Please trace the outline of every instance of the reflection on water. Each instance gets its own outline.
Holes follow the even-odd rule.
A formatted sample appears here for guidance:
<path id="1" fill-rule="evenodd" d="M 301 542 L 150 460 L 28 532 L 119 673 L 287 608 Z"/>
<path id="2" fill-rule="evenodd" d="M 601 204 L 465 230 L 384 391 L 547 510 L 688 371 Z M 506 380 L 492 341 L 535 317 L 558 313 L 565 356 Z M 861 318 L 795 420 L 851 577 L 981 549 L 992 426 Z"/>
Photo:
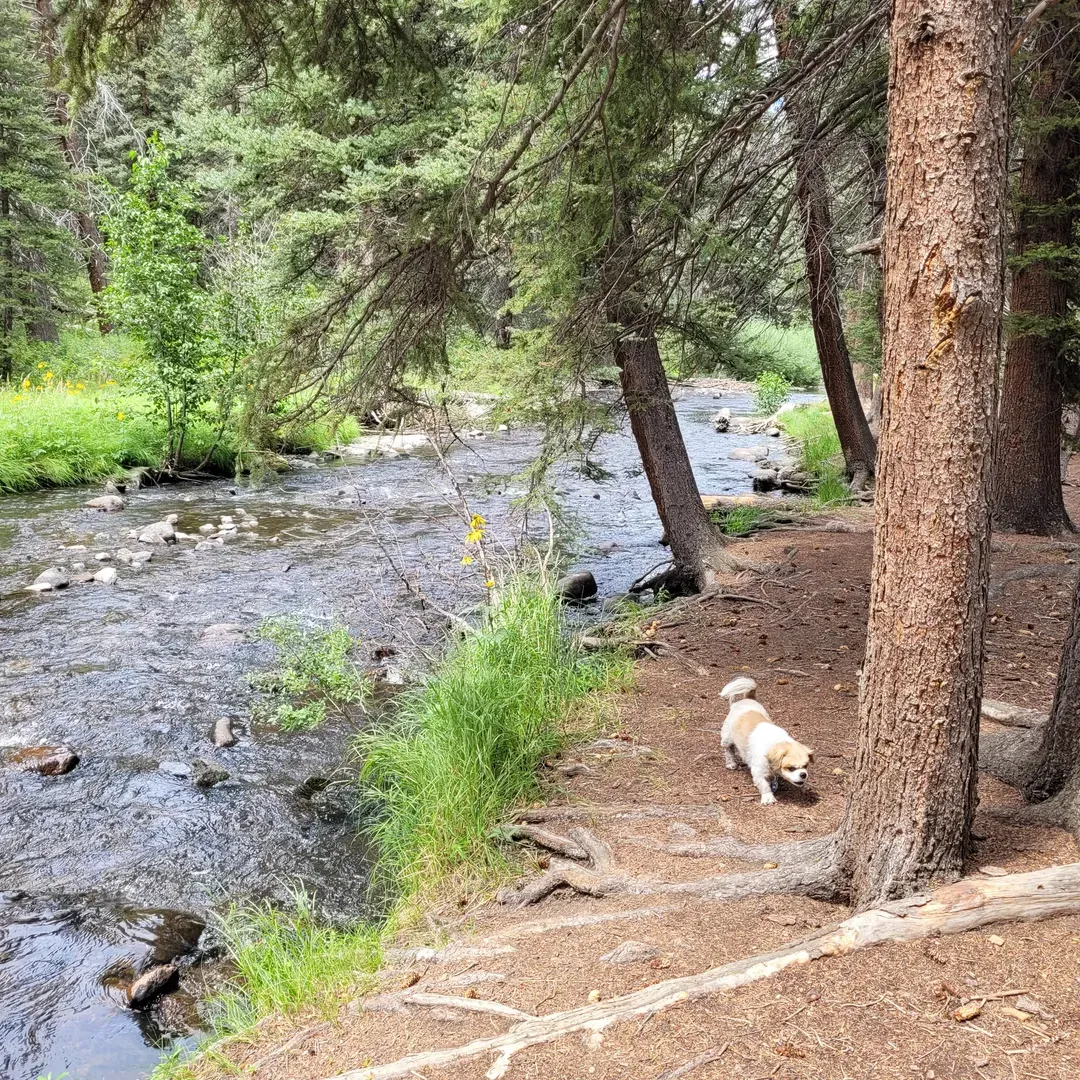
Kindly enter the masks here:
<path id="1" fill-rule="evenodd" d="M 122 985 L 149 960 L 191 952 L 201 916 L 226 899 L 285 895 L 298 878 L 344 918 L 361 913 L 366 857 L 349 812 L 347 771 L 341 764 L 352 730 L 344 721 L 289 735 L 247 726 L 253 696 L 245 675 L 272 658 L 266 644 L 203 635 L 207 626 L 225 623 L 251 630 L 265 617 L 287 613 L 315 623 L 341 618 L 370 646 L 422 631 L 422 614 L 400 585 L 399 569 L 420 577 L 425 591 L 449 607 L 467 603 L 477 577 L 459 565 L 464 530 L 435 457 L 421 453 L 354 466 L 301 467 L 252 487 L 224 481 L 138 491 L 121 514 L 99 514 L 84 508 L 86 490 L 64 490 L 0 499 L 0 749 L 65 743 L 82 759 L 73 773 L 55 779 L 0 768 L 0 946 L 0 1077 L 18 1080 L 67 1071 L 72 1080 L 130 1080 L 145 1075 L 160 1051 L 198 1022 L 180 993 L 142 1014 L 127 1011 Z M 594 570 L 603 596 L 619 592 L 662 557 L 659 526 L 631 438 L 620 432 L 601 439 L 594 458 L 603 478 L 589 480 L 567 467 L 557 480 L 561 498 L 580 529 L 575 565 Z M 21 591 L 45 566 L 84 561 L 133 543 L 127 533 L 174 511 L 186 533 L 242 507 L 259 520 L 256 536 L 200 553 L 189 543 L 158 552 L 144 570 L 120 566 L 113 586 L 84 585 L 40 597 Z M 455 448 L 449 457 L 470 498 L 495 535 L 508 534 L 514 474 L 532 462 L 540 444 L 532 432 L 508 432 Z M 709 393 L 689 393 L 677 405 L 703 492 L 745 492 L 752 464 L 727 458 L 732 447 L 762 442 L 761 437 L 717 436 L 707 421 L 717 404 Z M 166 770 L 197 758 L 224 766 L 231 778 L 207 791 Z M 209 736 L 220 716 L 235 717 L 240 739 L 235 747 L 216 749 Z M 303 782 L 312 777 L 336 779 L 325 791 Z M 725 397 L 723 404 L 748 412 L 747 400 Z"/>

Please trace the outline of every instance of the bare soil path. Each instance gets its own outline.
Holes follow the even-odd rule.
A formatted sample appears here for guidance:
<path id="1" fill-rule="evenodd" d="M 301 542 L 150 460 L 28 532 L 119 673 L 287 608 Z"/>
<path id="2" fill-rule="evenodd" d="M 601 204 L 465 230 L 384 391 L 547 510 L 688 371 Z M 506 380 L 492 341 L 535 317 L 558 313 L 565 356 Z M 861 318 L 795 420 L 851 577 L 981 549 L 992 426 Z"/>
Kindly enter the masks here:
<path id="1" fill-rule="evenodd" d="M 670 883 L 769 866 L 710 855 L 710 842 L 729 838 L 771 844 L 826 835 L 837 823 L 853 753 L 871 540 L 867 510 L 849 514 L 853 532 L 775 531 L 737 549 L 758 562 L 790 561 L 791 572 L 771 580 L 744 579 L 730 589 L 764 602 L 714 598 L 661 620 L 655 634 L 679 651 L 642 660 L 635 690 L 624 698 L 608 744 L 583 749 L 557 764 L 584 767 L 552 774 L 552 792 L 541 827 L 564 837 L 581 824 L 607 844 L 620 871 Z M 440 1080 L 477 1080 L 485 1075 L 556 1080 L 671 1080 L 686 1075 L 698 1080 L 1076 1080 L 1080 1073 L 1080 915 L 999 925 L 797 964 L 764 981 L 701 996 L 611 1027 L 589 1039 L 578 1033 L 523 1049 L 507 1063 L 490 1051 L 446 1066 L 402 1073 Z M 778 948 L 851 914 L 835 905 L 780 894 L 731 902 L 680 894 L 593 898 L 559 889 L 534 907 L 512 907 L 495 900 L 448 920 L 448 931 L 407 943 L 391 957 L 380 996 L 344 1005 L 333 1023 L 314 1017 L 265 1022 L 254 1040 L 226 1048 L 232 1065 L 272 1080 L 316 1080 L 397 1061 L 405 1055 L 499 1036 L 524 1018 L 579 1008 Z M 995 541 L 986 696 L 1047 711 L 1079 556 L 1072 545 L 1006 536 Z M 775 806 L 761 808 L 747 773 L 724 770 L 718 735 L 724 712 L 717 691 L 734 673 L 756 677 L 760 696 L 780 723 L 816 750 L 809 791 L 782 790 Z M 985 776 L 980 784 L 979 851 L 969 871 L 988 879 L 1076 861 L 1078 852 L 1067 833 L 1000 817 L 1020 801 L 1014 790 Z M 559 863 L 560 856 L 536 849 L 534 872 Z M 199 1077 L 231 1075 L 205 1062 Z"/>

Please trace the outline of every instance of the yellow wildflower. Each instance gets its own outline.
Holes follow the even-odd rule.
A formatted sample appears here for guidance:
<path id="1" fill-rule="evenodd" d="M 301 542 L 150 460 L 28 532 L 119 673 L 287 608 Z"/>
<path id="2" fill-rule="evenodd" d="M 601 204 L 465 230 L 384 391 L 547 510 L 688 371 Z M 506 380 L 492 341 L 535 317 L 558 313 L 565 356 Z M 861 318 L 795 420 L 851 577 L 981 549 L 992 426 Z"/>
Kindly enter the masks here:
<path id="1" fill-rule="evenodd" d="M 115 380 L 111 379 L 107 379 L 105 385 L 115 385 Z"/>
<path id="2" fill-rule="evenodd" d="M 474 529 L 466 535 L 466 543 L 477 543 L 483 539 L 483 532 L 478 529 Z"/>
<path id="3" fill-rule="evenodd" d="M 469 555 L 464 555 L 461 560 L 461 565 L 466 566 L 472 565 L 474 561 L 473 557 Z"/>
<path id="4" fill-rule="evenodd" d="M 76 385 L 76 390 L 81 391 L 85 389 L 85 384 L 79 381 Z"/>
<path id="5" fill-rule="evenodd" d="M 122 411 L 118 411 L 116 415 L 118 421 L 122 421 L 125 419 L 125 415 Z"/>
<path id="6" fill-rule="evenodd" d="M 25 377 L 22 381 L 21 386 L 23 390 L 29 389 L 32 385 L 31 381 L 29 377 Z"/>
<path id="7" fill-rule="evenodd" d="M 52 380 L 54 376 L 51 371 L 45 371 L 44 378 L 47 382 Z"/>
<path id="8" fill-rule="evenodd" d="M 495 581 L 491 579 L 487 579 L 484 583 L 485 587 L 489 588 L 493 588 L 495 585 Z"/>
<path id="9" fill-rule="evenodd" d="M 43 362 L 38 362 L 37 367 L 38 369 L 42 369 L 46 367 L 46 366 L 45 362 L 41 361 Z"/>
<path id="10" fill-rule="evenodd" d="M 486 524 L 486 520 L 479 514 L 473 514 L 470 521 L 470 526 L 472 530 L 482 530 Z"/>

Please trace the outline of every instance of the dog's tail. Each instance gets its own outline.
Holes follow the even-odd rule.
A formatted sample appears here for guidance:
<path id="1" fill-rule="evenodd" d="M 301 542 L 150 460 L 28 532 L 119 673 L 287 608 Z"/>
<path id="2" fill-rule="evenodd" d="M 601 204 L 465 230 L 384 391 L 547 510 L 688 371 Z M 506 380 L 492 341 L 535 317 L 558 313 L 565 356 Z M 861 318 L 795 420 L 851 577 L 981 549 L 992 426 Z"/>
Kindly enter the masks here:
<path id="1" fill-rule="evenodd" d="M 744 676 L 733 679 L 720 691 L 720 696 L 726 699 L 731 703 L 742 698 L 756 698 L 757 682 L 752 678 Z"/>

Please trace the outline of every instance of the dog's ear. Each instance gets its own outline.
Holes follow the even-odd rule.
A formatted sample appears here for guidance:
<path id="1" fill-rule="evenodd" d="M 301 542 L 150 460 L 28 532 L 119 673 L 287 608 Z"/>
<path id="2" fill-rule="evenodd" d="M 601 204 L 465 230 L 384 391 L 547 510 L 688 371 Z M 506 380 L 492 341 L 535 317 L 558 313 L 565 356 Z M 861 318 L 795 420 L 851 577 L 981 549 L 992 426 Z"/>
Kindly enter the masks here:
<path id="1" fill-rule="evenodd" d="M 770 766 L 774 773 L 779 772 L 788 751 L 790 744 L 787 742 L 779 742 L 770 747 L 765 756 Z"/>

